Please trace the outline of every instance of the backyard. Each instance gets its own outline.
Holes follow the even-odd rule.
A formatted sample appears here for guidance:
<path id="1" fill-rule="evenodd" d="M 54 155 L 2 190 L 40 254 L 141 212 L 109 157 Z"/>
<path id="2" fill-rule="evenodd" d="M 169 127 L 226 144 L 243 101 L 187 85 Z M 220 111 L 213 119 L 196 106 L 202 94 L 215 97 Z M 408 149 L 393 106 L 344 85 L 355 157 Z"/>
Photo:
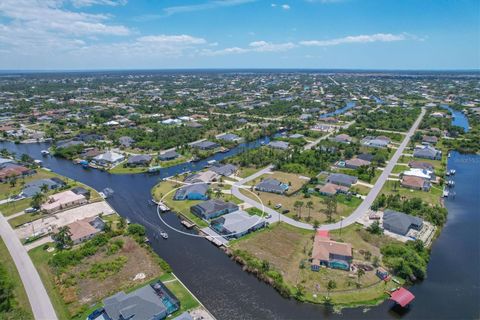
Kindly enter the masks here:
<path id="1" fill-rule="evenodd" d="M 391 194 L 399 194 L 403 199 L 419 198 L 428 203 L 435 205 L 441 205 L 441 199 L 443 192 L 442 187 L 436 184 L 432 184 L 431 189 L 428 191 L 414 190 L 402 187 L 398 181 L 387 180 L 379 194 L 384 194 L 387 196 Z"/>
<path id="2" fill-rule="evenodd" d="M 386 298 L 385 291 L 395 286 L 392 282 L 385 283 L 376 276 L 374 270 L 365 272 L 365 275 L 360 278 L 355 274 L 345 271 L 326 268 L 321 268 L 319 272 L 310 271 L 309 260 L 313 243 L 313 232 L 296 228 L 284 223 L 276 223 L 269 228 L 252 234 L 232 243 L 232 249 L 245 251 L 249 255 L 261 261 L 268 261 L 270 268 L 282 273 L 283 280 L 290 288 L 292 292 L 301 287 L 303 292 L 302 298 L 308 301 L 321 303 L 328 293 L 327 285 L 330 280 L 335 281 L 337 287 L 330 292 L 332 304 L 343 306 L 351 306 L 363 304 L 377 304 Z M 381 260 L 379 247 L 383 244 L 394 241 L 384 236 L 372 235 L 358 225 L 352 225 L 331 233 L 331 239 L 338 241 L 351 243 L 353 248 L 354 263 L 359 263 L 367 265 L 371 265 L 375 255 Z"/>

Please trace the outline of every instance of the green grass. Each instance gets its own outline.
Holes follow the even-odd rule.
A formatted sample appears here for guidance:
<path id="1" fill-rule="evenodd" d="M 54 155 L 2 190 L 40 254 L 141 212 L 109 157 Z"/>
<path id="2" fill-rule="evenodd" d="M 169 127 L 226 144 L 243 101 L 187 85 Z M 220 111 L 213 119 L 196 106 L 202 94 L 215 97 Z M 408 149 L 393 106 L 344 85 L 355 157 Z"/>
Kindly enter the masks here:
<path id="1" fill-rule="evenodd" d="M 112 174 L 133 174 L 144 173 L 148 171 L 148 167 L 136 166 L 138 167 L 128 167 L 127 165 L 125 168 L 123 164 L 127 162 L 123 162 L 111 169 L 107 171 Z"/>
<path id="2" fill-rule="evenodd" d="M 392 173 L 398 174 L 403 172 L 410 169 L 408 168 L 410 167 L 403 165 L 397 165 L 393 168 Z"/>
<path id="3" fill-rule="evenodd" d="M 70 314 L 65 303 L 64 302 L 62 297 L 58 291 L 55 287 L 54 275 L 53 275 L 49 266 L 48 267 L 48 262 L 51 257 L 54 253 L 49 253 L 40 246 L 29 251 L 29 254 L 41 278 L 47 292 L 53 305 L 57 315 L 59 319 L 70 319 Z"/>
<path id="4" fill-rule="evenodd" d="M 13 312 L 5 314 L 0 314 L 0 319 L 33 319 L 33 315 L 31 310 L 29 301 L 22 282 L 17 269 L 13 260 L 12 259 L 8 250 L 2 239 L 0 237 L 0 264 L 3 265 L 7 272 L 10 280 L 13 286 L 15 301 L 13 308 Z"/>
<path id="5" fill-rule="evenodd" d="M 37 213 L 26 213 L 22 215 L 16 217 L 9 220 L 8 221 L 12 228 L 16 228 L 26 223 L 34 221 L 46 216 L 39 212 L 35 212 Z"/>
<path id="6" fill-rule="evenodd" d="M 428 203 L 435 205 L 440 205 L 440 199 L 443 192 L 440 186 L 433 184 L 431 189 L 427 192 L 419 190 L 413 190 L 402 187 L 399 181 L 395 191 L 394 189 L 395 181 L 389 181 L 387 180 L 379 194 L 384 194 L 388 196 L 390 194 L 400 194 L 400 196 L 408 199 L 415 198 L 419 198 Z"/>
<path id="7" fill-rule="evenodd" d="M 15 214 L 24 210 L 30 207 L 31 199 L 26 198 L 28 199 L 24 199 L 0 205 L 0 212 L 5 216 L 9 216 Z"/>
<path id="8" fill-rule="evenodd" d="M 167 287 L 177 298 L 181 304 L 180 310 L 179 310 L 172 315 L 176 316 L 186 311 L 199 307 L 200 303 L 190 293 L 177 279 L 173 281 L 165 283 Z"/>
<path id="9" fill-rule="evenodd" d="M 238 176 L 242 178 L 245 178 L 259 171 L 260 170 L 259 168 L 249 167 L 243 167 L 239 169 Z"/>

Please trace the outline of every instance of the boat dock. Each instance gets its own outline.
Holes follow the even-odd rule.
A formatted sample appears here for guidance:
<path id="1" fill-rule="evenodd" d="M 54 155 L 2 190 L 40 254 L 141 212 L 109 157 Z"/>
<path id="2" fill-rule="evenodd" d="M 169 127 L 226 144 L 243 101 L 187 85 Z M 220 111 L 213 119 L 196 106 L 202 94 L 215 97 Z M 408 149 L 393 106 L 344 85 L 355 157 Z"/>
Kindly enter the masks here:
<path id="1" fill-rule="evenodd" d="M 185 226 L 188 229 L 192 229 L 196 224 L 190 222 L 185 220 L 181 220 L 181 224 Z"/>

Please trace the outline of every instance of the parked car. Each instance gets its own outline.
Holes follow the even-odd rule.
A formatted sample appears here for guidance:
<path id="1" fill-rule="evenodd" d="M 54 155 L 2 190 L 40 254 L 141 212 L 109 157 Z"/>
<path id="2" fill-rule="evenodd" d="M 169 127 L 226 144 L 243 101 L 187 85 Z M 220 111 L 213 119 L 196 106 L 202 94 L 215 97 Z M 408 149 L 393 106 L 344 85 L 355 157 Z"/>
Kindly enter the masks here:
<path id="1" fill-rule="evenodd" d="M 282 204 L 278 203 L 280 204 L 277 204 L 273 207 L 276 209 L 278 209 L 282 207 Z"/>
<path id="2" fill-rule="evenodd" d="M 26 214 L 27 213 L 34 213 L 38 211 L 38 209 L 36 208 L 30 207 L 24 210 Z"/>
<path id="3" fill-rule="evenodd" d="M 282 211 L 282 214 L 287 214 L 291 211 L 287 209 L 286 209 Z"/>

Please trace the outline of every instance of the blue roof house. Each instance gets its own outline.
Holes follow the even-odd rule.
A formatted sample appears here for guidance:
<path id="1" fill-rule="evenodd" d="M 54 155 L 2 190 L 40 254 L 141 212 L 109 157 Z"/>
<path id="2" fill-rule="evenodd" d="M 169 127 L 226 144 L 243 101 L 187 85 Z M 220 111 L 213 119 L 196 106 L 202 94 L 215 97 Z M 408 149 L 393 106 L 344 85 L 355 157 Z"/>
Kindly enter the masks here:
<path id="1" fill-rule="evenodd" d="M 185 186 L 180 188 L 176 191 L 174 196 L 173 199 L 176 200 L 207 200 L 208 198 L 207 191 L 209 187 L 206 183 L 202 183 L 200 184 L 194 184 Z"/>

